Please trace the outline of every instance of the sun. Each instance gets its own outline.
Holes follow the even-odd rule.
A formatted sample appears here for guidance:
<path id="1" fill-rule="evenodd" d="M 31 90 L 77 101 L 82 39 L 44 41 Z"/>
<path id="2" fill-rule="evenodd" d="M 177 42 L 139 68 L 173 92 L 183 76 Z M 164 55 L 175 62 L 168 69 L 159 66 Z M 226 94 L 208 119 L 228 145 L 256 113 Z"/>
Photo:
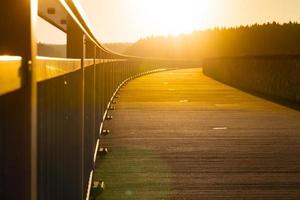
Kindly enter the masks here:
<path id="1" fill-rule="evenodd" d="M 176 35 L 184 33 L 193 32 L 191 31 L 207 28 L 211 22 L 209 20 L 211 16 L 213 4 L 213 0 L 139 0 L 142 12 L 140 16 L 144 23 L 148 23 L 147 25 L 151 27 L 153 32 L 157 32 L 157 34 L 170 35 Z"/>

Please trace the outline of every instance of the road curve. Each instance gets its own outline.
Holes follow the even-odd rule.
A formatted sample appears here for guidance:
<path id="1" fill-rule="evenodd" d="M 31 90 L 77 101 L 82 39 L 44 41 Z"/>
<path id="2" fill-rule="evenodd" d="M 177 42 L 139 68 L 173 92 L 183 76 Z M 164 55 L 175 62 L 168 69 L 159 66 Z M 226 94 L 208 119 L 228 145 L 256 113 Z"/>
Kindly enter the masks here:
<path id="1" fill-rule="evenodd" d="M 105 180 L 107 188 L 98 199 L 109 200 L 133 199 L 146 200 L 168 199 L 189 200 L 200 199 L 207 200 L 220 199 L 237 200 L 258 199 L 271 200 L 300 199 L 300 112 L 251 95 L 220 83 L 203 75 L 201 69 L 186 69 L 152 74 L 131 81 L 121 91 L 121 96 L 117 101 L 116 110 L 112 112 L 113 118 L 104 125 L 111 130 L 111 134 L 101 139 L 101 146 L 109 147 L 110 153 L 97 161 L 97 167 L 95 173 L 95 178 Z"/>

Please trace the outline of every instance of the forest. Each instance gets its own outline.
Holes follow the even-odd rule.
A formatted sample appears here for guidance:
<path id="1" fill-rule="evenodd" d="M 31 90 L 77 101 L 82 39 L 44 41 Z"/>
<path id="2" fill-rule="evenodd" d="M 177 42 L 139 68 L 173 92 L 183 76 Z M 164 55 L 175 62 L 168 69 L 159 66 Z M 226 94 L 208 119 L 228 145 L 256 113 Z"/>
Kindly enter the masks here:
<path id="1" fill-rule="evenodd" d="M 270 55 L 300 55 L 300 24 L 296 22 L 292 22 L 281 24 L 274 22 L 272 23 L 260 24 L 256 24 L 248 26 L 243 26 L 228 28 L 218 28 L 202 31 L 196 31 L 189 34 L 184 34 L 177 36 L 154 36 L 141 39 L 135 43 L 112 43 L 104 44 L 107 48 L 113 51 L 127 55 L 139 56 L 155 58 L 195 59 L 199 59 L 207 57 L 243 56 Z M 43 56 L 62 57 L 66 57 L 66 49 L 65 45 L 44 44 L 38 43 L 38 49 L 39 55 Z"/>
<path id="2" fill-rule="evenodd" d="M 269 55 L 289 55 L 300 54 L 300 24 L 296 22 L 292 22 L 281 24 L 274 22 L 272 23 L 258 24 L 228 28 L 218 28 L 202 31 L 198 31 L 188 34 L 184 34 L 177 36 L 160 36 L 141 39 L 128 48 L 124 53 L 129 55 L 150 57 L 169 58 L 192 59 L 198 59 L 206 57 L 242 56 Z"/>

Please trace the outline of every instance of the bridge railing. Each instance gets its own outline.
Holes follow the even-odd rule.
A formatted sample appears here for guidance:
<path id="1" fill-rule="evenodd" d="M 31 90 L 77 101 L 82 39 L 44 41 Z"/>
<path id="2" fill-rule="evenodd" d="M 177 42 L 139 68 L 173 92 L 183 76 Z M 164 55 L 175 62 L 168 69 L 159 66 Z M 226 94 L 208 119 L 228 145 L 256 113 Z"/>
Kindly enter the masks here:
<path id="1" fill-rule="evenodd" d="M 203 64 L 203 72 L 207 75 L 219 81 L 241 89 L 264 97 L 297 108 L 300 101 L 300 83 L 299 79 L 300 73 L 300 55 L 260 55 L 228 57 L 210 58 L 206 59 Z"/>
<path id="2" fill-rule="evenodd" d="M 37 94 L 38 126 L 38 166 L 39 172 L 38 176 L 39 194 L 39 199 L 76 199 L 87 193 L 95 163 L 95 153 L 99 147 L 99 140 L 105 118 L 113 97 L 120 86 L 128 79 L 147 71 L 150 71 L 155 67 L 151 66 L 139 66 L 139 62 L 129 61 L 125 59 L 85 59 L 83 62 L 84 71 L 80 67 L 80 60 L 52 60 L 38 59 L 38 65 L 39 70 Z M 55 77 L 56 70 L 59 69 L 57 73 L 59 74 L 61 69 L 68 67 L 69 72 Z M 59 65 L 64 66 L 60 68 L 54 67 Z M 45 75 L 47 72 L 50 76 Z"/>
<path id="3" fill-rule="evenodd" d="M 96 155 L 104 121 L 114 95 L 124 82 L 132 78 L 157 69 L 156 65 L 150 64 L 136 60 L 118 59 L 61 59 L 37 57 L 36 62 L 36 79 L 37 95 L 35 100 L 36 112 L 36 125 L 37 177 L 37 199 L 82 199 L 86 197 L 94 168 Z M 7 58 L 7 61 L 1 60 L 0 71 L 6 71 L 0 75 L 2 84 L 0 100 L 1 118 L 1 181 L 4 186 L 2 191 L 3 199 L 16 199 L 30 191 L 23 191 L 29 179 L 29 169 L 23 166 L 32 155 L 28 148 L 31 144 L 30 135 L 24 134 L 29 130 L 23 129 L 22 124 L 28 120 L 27 115 L 29 111 L 24 101 L 30 90 L 26 90 L 27 86 L 24 82 L 25 76 L 21 72 L 21 60 L 17 58 Z"/>
<path id="4" fill-rule="evenodd" d="M 105 49 L 93 35 L 79 9 L 76 1 L 66 0 L 21 0 L 3 0 L 0 7 L 0 14 L 5 20 L 1 20 L 0 51 L 0 184 L 0 199 L 44 199 L 88 199 L 95 162 L 104 121 L 113 99 L 119 88 L 127 81 L 138 76 L 148 73 L 182 66 L 186 64 L 191 65 L 185 61 L 174 61 L 140 58 L 121 55 Z M 37 44 L 35 36 L 35 23 L 38 15 L 67 33 L 67 59 L 57 58 L 38 57 L 36 52 Z M 47 13 L 50 8 L 51 12 Z"/>

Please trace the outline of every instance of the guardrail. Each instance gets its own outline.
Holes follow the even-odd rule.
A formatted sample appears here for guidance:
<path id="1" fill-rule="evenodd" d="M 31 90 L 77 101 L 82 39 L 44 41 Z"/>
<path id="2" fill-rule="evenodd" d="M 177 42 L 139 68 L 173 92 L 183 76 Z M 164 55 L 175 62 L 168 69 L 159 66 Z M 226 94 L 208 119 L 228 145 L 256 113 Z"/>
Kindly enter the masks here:
<path id="1" fill-rule="evenodd" d="M 95 162 L 94 156 L 99 148 L 99 140 L 106 115 L 111 102 L 116 92 L 127 79 L 144 72 L 153 70 L 154 66 L 142 66 L 137 62 L 132 62 L 125 60 L 100 60 L 96 65 L 96 60 L 92 60 L 88 59 L 83 61 L 84 70 L 81 70 L 78 60 L 69 61 L 53 60 L 38 60 L 39 71 L 42 72 L 38 77 L 44 78 L 38 82 L 38 125 L 38 166 L 39 172 L 38 176 L 39 194 L 39 199 L 76 199 L 83 196 L 87 193 Z M 58 76 L 55 74 L 62 72 L 54 66 L 68 66 L 68 73 Z M 43 72 L 50 70 L 51 73 L 45 73 Z M 45 78 L 44 74 L 51 75 Z M 55 72 L 52 74 L 53 68 Z"/>
<path id="2" fill-rule="evenodd" d="M 290 106 L 299 109 L 298 103 L 300 102 L 300 83 L 299 79 L 300 73 L 300 55 L 262 55 L 258 56 L 250 56 L 230 57 L 210 58 L 205 60 L 203 64 L 203 72 L 207 75 L 215 79 L 224 83 L 269 99 L 271 99 Z"/>
<path id="3" fill-rule="evenodd" d="M 91 180 L 95 162 L 95 156 L 99 147 L 99 140 L 102 130 L 104 120 L 113 98 L 120 87 L 127 81 L 135 77 L 146 73 L 158 71 L 158 65 L 139 61 L 112 59 L 58 59 L 37 57 L 36 62 L 36 81 L 37 95 L 35 100 L 37 137 L 36 147 L 37 155 L 37 199 L 82 199 L 86 197 Z M 24 194 L 25 181 L 30 178 L 23 175 L 28 174 L 28 168 L 23 168 L 24 162 L 28 162 L 28 158 L 32 156 L 31 152 L 25 151 L 32 144 L 29 135 L 25 134 L 28 130 L 24 129 L 21 124 L 26 123 L 29 110 L 24 100 L 30 91 L 20 71 L 20 59 L 9 58 L 5 61 L 1 61 L 0 70 L 6 71 L 0 75 L 1 87 L 0 105 L 1 113 L 1 150 L 1 171 L 5 173 L 1 178 L 4 186 L 3 199 L 22 199 L 19 194 Z"/>
<path id="4" fill-rule="evenodd" d="M 0 183 L 0 199 L 44 199 L 88 199 L 97 152 L 99 148 L 99 140 L 106 115 L 112 101 L 119 88 L 127 81 L 138 76 L 167 69 L 188 65 L 198 65 L 198 62 L 188 62 L 181 60 L 163 60 L 139 58 L 117 54 L 104 48 L 93 35 L 76 1 L 66 0 L 21 0 L 3 0 L 0 7 L 0 14 L 5 20 L 1 20 L 0 65 Z M 38 15 L 42 17 L 55 26 L 67 33 L 67 59 L 56 58 L 36 57 L 35 21 Z"/>

